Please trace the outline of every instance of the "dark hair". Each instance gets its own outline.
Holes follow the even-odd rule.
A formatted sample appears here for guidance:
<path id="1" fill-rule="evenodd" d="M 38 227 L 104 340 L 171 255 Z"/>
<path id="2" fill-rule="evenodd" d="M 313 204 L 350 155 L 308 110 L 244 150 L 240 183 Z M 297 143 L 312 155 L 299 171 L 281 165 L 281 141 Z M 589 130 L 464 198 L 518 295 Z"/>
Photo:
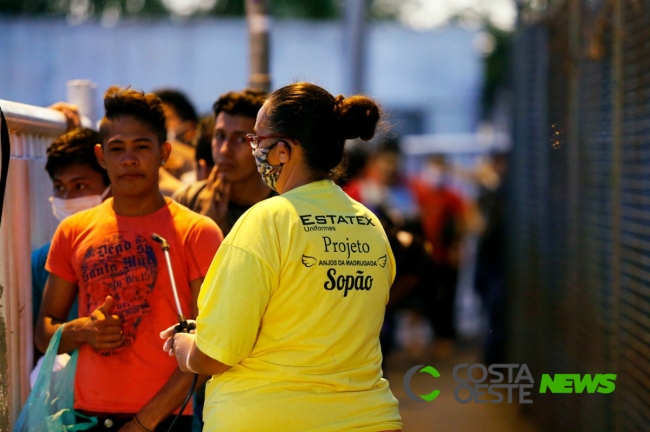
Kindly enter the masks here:
<path id="1" fill-rule="evenodd" d="M 340 95 L 335 97 L 321 87 L 309 83 L 301 82 L 283 87 L 272 93 L 267 102 L 267 118 L 273 131 L 297 140 L 304 149 L 308 166 L 315 170 L 332 174 L 342 161 L 345 140 L 359 138 L 367 142 L 373 137 L 380 117 L 380 109 L 377 103 L 365 96 L 359 95 L 347 97 Z"/>
<path id="2" fill-rule="evenodd" d="M 222 112 L 232 115 L 239 115 L 255 119 L 258 112 L 264 103 L 268 95 L 263 91 L 251 89 L 246 89 L 240 92 L 231 91 L 221 95 L 217 101 L 213 104 L 213 110 L 215 118 Z"/>
<path id="3" fill-rule="evenodd" d="M 165 115 L 161 100 L 154 93 L 146 93 L 129 88 L 124 89 L 117 86 L 112 86 L 104 93 L 104 100 L 105 114 L 100 124 L 100 134 L 103 141 L 108 138 L 107 133 L 107 121 L 126 116 L 131 116 L 143 122 L 157 137 L 160 145 L 166 141 Z"/>
<path id="4" fill-rule="evenodd" d="M 197 127 L 197 135 L 192 145 L 195 147 L 195 158 L 196 162 L 203 159 L 209 167 L 214 167 L 214 161 L 212 155 L 212 149 L 211 145 L 214 132 L 215 120 L 214 116 L 208 115 L 201 119 Z"/>
<path id="5" fill-rule="evenodd" d="M 101 142 L 99 133 L 90 129 L 84 128 L 79 129 L 75 129 L 57 138 L 47 149 L 47 160 L 45 168 L 52 180 L 54 180 L 55 173 L 59 170 L 75 164 L 85 164 L 102 175 L 103 182 L 106 186 L 110 185 L 110 180 L 105 169 L 100 166 L 96 158 L 94 151 L 95 145 Z"/>
<path id="6" fill-rule="evenodd" d="M 153 91 L 153 93 L 159 97 L 163 103 L 172 107 L 180 119 L 184 121 L 191 121 L 198 122 L 198 117 L 194 107 L 187 96 L 183 93 L 174 89 L 164 88 Z"/>

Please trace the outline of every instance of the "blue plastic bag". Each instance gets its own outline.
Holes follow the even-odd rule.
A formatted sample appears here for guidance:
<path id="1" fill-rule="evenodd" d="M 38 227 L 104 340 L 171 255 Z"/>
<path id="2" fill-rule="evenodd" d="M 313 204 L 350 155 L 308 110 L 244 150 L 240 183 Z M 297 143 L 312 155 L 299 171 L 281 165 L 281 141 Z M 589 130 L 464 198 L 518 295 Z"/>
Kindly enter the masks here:
<path id="1" fill-rule="evenodd" d="M 63 326 L 60 326 L 52 337 L 44 358 L 42 366 L 35 384 L 21 413 L 13 429 L 14 432 L 62 432 L 89 429 L 99 423 L 95 417 L 88 417 L 74 411 L 73 407 L 74 401 L 74 384 L 78 350 L 73 351 L 70 359 L 63 369 L 56 372 L 52 372 L 61 337 Z M 77 423 L 77 417 L 87 420 L 82 423 Z"/>

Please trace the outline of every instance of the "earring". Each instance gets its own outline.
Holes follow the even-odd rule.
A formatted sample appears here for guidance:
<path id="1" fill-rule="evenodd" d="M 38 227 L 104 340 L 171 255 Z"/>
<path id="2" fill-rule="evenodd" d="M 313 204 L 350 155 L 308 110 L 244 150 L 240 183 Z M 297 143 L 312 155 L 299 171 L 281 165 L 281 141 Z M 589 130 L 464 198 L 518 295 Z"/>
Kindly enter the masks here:
<path id="1" fill-rule="evenodd" d="M 165 164 L 165 161 L 166 160 L 162 159 L 160 164 L 161 166 Z"/>

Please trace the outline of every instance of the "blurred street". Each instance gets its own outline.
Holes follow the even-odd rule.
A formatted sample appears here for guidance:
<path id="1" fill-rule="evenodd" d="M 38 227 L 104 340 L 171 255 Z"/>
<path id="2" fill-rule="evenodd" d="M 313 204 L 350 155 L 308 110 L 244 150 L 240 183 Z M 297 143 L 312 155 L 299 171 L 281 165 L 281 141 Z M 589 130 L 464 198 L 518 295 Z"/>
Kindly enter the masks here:
<path id="1" fill-rule="evenodd" d="M 503 403 L 497 404 L 461 404 L 455 401 L 453 393 L 457 383 L 452 377 L 452 371 L 455 365 L 462 363 L 472 364 L 478 362 L 480 352 L 477 345 L 470 344 L 456 348 L 451 356 L 445 359 L 436 359 L 432 356 L 423 356 L 419 359 L 410 356 L 404 352 L 395 352 L 389 359 L 388 377 L 393 394 L 398 398 L 405 432 L 452 432 L 539 432 L 521 411 L 521 406 L 513 400 L 512 404 Z M 403 387 L 403 378 L 409 368 L 418 364 L 433 365 L 442 375 L 437 379 L 425 373 L 416 373 L 411 380 L 411 387 L 416 394 L 428 393 L 433 389 L 439 389 L 442 393 L 432 402 L 415 402 L 407 396 Z"/>

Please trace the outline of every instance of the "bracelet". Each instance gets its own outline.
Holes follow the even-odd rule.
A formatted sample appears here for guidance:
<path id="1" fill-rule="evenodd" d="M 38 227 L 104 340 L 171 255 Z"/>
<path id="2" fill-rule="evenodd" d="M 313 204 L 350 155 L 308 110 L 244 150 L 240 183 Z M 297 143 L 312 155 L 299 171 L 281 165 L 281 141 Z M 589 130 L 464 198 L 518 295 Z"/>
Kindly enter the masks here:
<path id="1" fill-rule="evenodd" d="M 132 419 L 136 426 L 144 432 L 154 432 L 143 425 L 142 424 L 137 417 L 137 414 L 133 416 L 133 419 Z"/>

